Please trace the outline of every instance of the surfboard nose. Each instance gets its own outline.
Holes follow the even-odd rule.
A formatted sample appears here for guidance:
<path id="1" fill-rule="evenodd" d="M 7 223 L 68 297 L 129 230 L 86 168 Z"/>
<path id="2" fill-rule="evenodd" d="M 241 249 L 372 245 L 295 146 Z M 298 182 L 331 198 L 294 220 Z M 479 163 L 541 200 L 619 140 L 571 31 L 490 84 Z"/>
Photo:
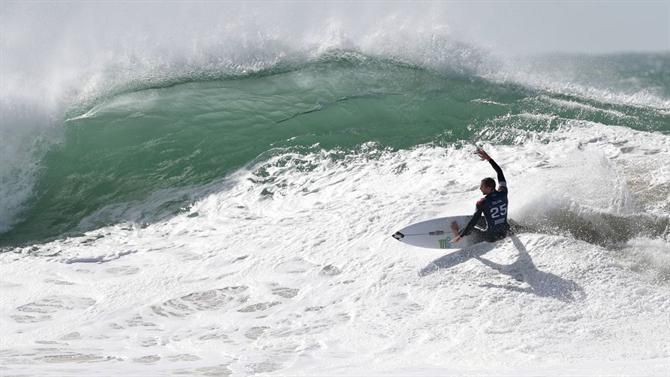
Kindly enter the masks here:
<path id="1" fill-rule="evenodd" d="M 391 236 L 397 240 L 402 240 L 400 239 L 404 238 L 404 234 L 400 232 L 397 232 L 395 233 Z"/>

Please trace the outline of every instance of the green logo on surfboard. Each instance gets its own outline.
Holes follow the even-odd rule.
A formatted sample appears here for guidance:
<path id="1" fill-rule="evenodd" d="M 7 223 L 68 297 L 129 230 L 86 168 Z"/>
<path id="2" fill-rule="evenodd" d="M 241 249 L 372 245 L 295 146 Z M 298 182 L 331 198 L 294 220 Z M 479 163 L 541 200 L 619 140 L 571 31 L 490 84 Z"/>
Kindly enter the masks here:
<path id="1" fill-rule="evenodd" d="M 438 240 L 439 244 L 439 246 L 441 249 L 445 249 L 450 247 L 450 244 L 451 238 L 445 238 L 447 239 L 442 239 Z"/>

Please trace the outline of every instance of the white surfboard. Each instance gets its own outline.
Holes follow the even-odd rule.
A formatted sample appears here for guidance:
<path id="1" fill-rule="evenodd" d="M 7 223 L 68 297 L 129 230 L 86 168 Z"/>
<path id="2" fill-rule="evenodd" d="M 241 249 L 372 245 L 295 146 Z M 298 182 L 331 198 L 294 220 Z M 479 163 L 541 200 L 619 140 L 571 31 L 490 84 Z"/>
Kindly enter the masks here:
<path id="1" fill-rule="evenodd" d="M 453 216 L 433 219 L 410 225 L 393 234 L 392 237 L 401 242 L 411 245 L 425 248 L 444 249 L 458 249 L 472 245 L 481 241 L 470 235 L 464 237 L 457 243 L 452 243 L 453 233 L 451 229 L 451 225 L 454 221 L 459 225 L 459 229 L 463 229 L 473 216 Z"/>

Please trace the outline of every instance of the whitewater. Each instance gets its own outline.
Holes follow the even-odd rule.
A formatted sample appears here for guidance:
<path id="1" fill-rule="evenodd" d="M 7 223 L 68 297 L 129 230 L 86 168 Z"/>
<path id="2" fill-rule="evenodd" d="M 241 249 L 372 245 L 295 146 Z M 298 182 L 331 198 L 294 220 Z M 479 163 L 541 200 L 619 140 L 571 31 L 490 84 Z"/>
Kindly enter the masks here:
<path id="1" fill-rule="evenodd" d="M 115 5 L 24 5 L 9 2 L 0 14 L 0 51 L 14 52 L 0 62 L 0 137 L 0 374 L 10 376 L 200 375 L 205 376 L 463 376 L 668 375 L 670 366 L 670 55 L 666 53 L 506 57 L 456 39 L 443 17 L 449 4 L 358 5 L 172 4 L 158 11 L 144 4 L 130 11 Z M 522 230 L 509 238 L 460 250 L 419 249 L 395 241 L 390 234 L 409 224 L 441 216 L 472 214 L 480 180 L 495 173 L 473 154 L 475 145 L 484 147 L 504 170 L 510 191 L 510 215 Z M 367 24 L 351 14 L 375 18 Z"/>

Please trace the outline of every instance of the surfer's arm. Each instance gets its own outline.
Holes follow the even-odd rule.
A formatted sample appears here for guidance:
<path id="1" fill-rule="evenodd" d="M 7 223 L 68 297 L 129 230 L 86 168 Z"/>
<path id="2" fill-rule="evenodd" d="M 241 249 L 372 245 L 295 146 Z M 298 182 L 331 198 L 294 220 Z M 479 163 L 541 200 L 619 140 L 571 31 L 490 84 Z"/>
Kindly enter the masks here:
<path id="1" fill-rule="evenodd" d="M 469 234 L 478 222 L 482 214 L 483 210 L 483 206 L 478 203 L 477 207 L 477 211 L 474 214 L 472 218 L 466 226 L 465 228 L 460 231 L 459 235 L 459 239 Z"/>
<path id="2" fill-rule="evenodd" d="M 499 191 L 503 191 L 503 188 L 506 192 L 507 190 L 506 180 L 503 174 L 502 170 L 499 166 L 493 159 L 489 157 L 488 161 L 496 172 L 499 185 Z"/>
<path id="3" fill-rule="evenodd" d="M 482 148 L 478 148 L 477 153 L 481 158 L 487 160 L 493 168 L 497 175 L 497 179 L 499 183 L 499 191 L 503 190 L 507 191 L 506 179 L 505 178 L 501 168 Z"/>

